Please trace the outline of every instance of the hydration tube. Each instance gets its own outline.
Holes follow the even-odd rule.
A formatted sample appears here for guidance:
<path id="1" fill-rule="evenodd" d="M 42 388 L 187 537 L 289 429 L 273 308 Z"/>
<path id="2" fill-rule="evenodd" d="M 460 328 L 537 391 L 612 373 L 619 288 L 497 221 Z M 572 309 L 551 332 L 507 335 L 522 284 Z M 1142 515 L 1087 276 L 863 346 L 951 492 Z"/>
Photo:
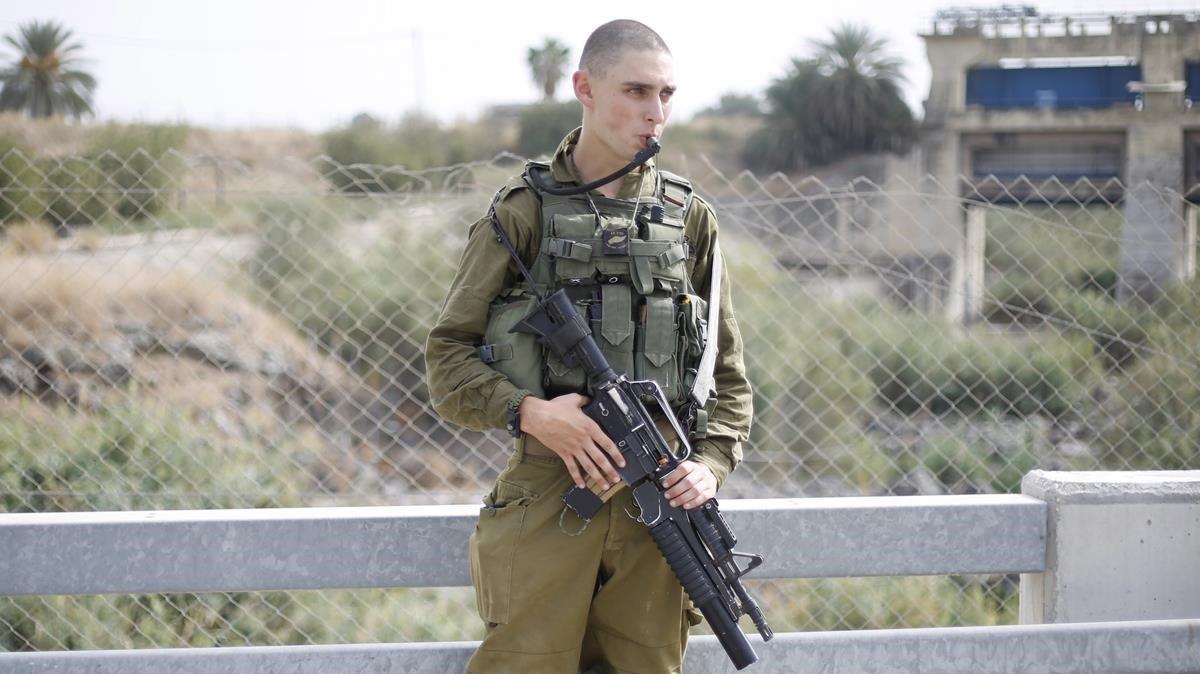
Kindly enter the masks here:
<path id="1" fill-rule="evenodd" d="M 657 139 L 653 136 L 647 139 L 646 148 L 638 152 L 630 163 L 607 176 L 582 185 L 571 187 L 556 187 L 545 183 L 537 172 L 529 171 L 530 175 L 539 190 L 555 196 L 569 196 L 585 193 L 604 185 L 624 176 L 656 155 L 660 151 L 661 146 Z"/>

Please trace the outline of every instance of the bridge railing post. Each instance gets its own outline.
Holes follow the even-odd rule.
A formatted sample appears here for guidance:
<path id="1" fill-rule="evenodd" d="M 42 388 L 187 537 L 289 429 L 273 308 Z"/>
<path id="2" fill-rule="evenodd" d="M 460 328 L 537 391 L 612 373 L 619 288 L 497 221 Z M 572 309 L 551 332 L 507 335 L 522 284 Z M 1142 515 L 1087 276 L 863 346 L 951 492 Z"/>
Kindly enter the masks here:
<path id="1" fill-rule="evenodd" d="M 1045 571 L 1021 574 L 1019 619 L 1022 624 L 1194 618 L 1200 617 L 1200 471 L 1129 471 L 1061 472 L 1034 470 L 1022 480 L 1022 493 L 1048 503 Z"/>

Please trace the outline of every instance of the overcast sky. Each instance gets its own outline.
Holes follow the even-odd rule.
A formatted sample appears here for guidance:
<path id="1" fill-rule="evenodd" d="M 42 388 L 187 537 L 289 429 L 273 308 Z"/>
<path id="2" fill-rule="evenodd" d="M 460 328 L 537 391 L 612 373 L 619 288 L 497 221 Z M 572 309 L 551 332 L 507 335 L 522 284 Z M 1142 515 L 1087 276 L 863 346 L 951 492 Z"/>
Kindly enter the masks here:
<path id="1" fill-rule="evenodd" d="M 919 115 L 930 78 L 919 33 L 938 8 L 969 3 L 926 0 L 857 0 L 805 3 L 783 0 L 738 0 L 718 3 L 650 2 L 412 2 L 373 0 L 275 0 L 256 2 L 252 0 L 5 0 L 0 6 L 0 31 L 11 35 L 20 23 L 33 19 L 56 19 L 73 29 L 99 82 L 94 104 L 100 120 L 184 121 L 203 126 L 299 126 L 313 131 L 341 124 L 363 110 L 390 121 L 417 107 L 447 122 L 474 116 L 490 104 L 526 102 L 540 98 L 525 61 L 527 48 L 551 36 L 570 46 L 573 66 L 590 30 L 611 18 L 633 18 L 647 23 L 664 37 L 674 54 L 678 91 L 673 119 L 686 119 L 727 92 L 760 93 L 775 78 L 785 73 L 791 58 L 806 54 L 806 38 L 826 36 L 829 27 L 844 19 L 864 23 L 889 39 L 896 53 L 908 62 L 906 99 Z M 1147 2 L 1038 2 L 1039 11 L 1124 11 L 1146 9 L 1198 11 L 1200 0 Z M 559 87 L 558 99 L 570 97 L 569 80 Z M 0 52 L 7 61 L 15 51 L 4 45 Z"/>

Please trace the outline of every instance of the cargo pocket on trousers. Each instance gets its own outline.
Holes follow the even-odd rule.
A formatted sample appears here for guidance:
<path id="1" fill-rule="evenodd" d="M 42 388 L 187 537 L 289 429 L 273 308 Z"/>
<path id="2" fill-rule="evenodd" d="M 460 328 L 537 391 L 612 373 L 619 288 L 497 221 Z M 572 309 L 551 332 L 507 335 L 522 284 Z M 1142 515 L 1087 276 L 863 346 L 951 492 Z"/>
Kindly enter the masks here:
<path id="1" fill-rule="evenodd" d="M 472 580 L 476 593 L 477 609 L 483 621 L 496 624 L 508 622 L 512 583 L 513 561 L 518 541 L 522 532 L 526 507 L 535 497 L 527 488 L 499 479 L 492 491 L 484 499 L 476 528 L 469 539 L 469 554 Z"/>

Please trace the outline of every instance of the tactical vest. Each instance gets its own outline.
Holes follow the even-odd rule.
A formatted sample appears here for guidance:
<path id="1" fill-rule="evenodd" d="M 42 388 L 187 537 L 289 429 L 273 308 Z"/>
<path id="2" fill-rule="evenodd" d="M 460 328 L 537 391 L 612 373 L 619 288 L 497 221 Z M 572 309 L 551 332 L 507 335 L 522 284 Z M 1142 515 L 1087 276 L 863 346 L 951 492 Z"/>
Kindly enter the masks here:
<path id="1" fill-rule="evenodd" d="M 690 242 L 685 235 L 684 215 L 693 195 L 689 181 L 659 169 L 655 196 L 638 199 L 610 198 L 588 194 L 557 196 L 538 191 L 529 173 L 540 170 L 547 183 L 554 184 L 547 163 L 529 161 L 523 178 L 541 201 L 541 240 L 530 271 L 540 292 L 553 292 L 563 287 L 589 325 L 595 340 L 615 371 L 635 380 L 655 379 L 674 408 L 685 402 L 704 346 L 707 300 L 695 294 L 689 275 Z M 581 367 L 567 368 L 557 356 L 537 343 L 532 335 L 507 332 L 529 312 L 535 300 L 526 281 L 522 280 L 493 300 L 479 357 L 519 386 L 545 398 L 571 392 L 591 394 Z"/>

